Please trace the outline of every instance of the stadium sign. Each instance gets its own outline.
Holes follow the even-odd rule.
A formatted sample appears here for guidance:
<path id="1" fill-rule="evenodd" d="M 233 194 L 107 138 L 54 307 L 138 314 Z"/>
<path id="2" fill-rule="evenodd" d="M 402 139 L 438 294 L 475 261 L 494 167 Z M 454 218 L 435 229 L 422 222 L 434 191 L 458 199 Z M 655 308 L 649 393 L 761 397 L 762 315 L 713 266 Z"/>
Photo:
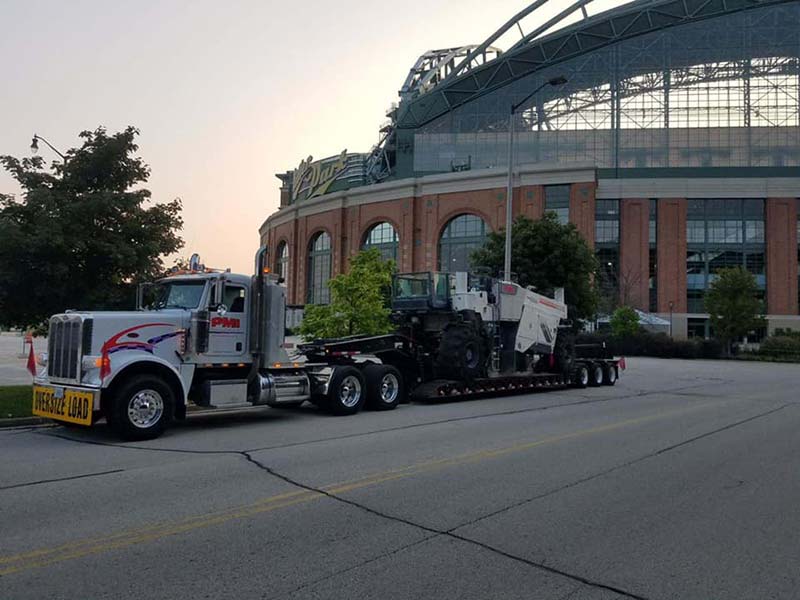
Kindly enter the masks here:
<path id="1" fill-rule="evenodd" d="M 347 149 L 339 155 L 314 162 L 312 156 L 301 162 L 298 168 L 293 172 L 292 183 L 292 202 L 299 200 L 307 200 L 326 193 L 335 180 L 344 172 L 348 164 Z"/>

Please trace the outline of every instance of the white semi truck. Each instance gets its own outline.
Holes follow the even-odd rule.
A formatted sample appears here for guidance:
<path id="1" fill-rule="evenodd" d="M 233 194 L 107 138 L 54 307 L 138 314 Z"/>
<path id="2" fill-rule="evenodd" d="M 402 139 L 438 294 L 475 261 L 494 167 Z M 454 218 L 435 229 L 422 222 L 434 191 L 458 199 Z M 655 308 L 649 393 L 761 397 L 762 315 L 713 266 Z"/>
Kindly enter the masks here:
<path id="1" fill-rule="evenodd" d="M 308 400 L 336 415 L 354 414 L 367 404 L 378 410 L 394 409 L 409 393 L 420 399 L 615 383 L 618 375 L 618 361 L 607 358 L 579 359 L 560 328 L 568 314 L 562 297 L 548 298 L 512 283 L 464 274 L 405 274 L 394 277 L 393 315 L 398 327 L 395 334 L 316 341 L 302 346 L 303 360 L 291 359 L 285 348 L 285 289 L 267 268 L 267 249 L 261 248 L 257 254 L 254 276 L 205 269 L 194 256 L 189 270 L 162 278 L 140 294 L 136 312 L 68 312 L 51 317 L 47 353 L 42 355 L 33 390 L 33 413 L 78 426 L 91 426 L 102 418 L 124 439 L 149 439 L 159 436 L 172 420 L 185 418 L 189 404 L 216 410 L 297 406 Z"/>

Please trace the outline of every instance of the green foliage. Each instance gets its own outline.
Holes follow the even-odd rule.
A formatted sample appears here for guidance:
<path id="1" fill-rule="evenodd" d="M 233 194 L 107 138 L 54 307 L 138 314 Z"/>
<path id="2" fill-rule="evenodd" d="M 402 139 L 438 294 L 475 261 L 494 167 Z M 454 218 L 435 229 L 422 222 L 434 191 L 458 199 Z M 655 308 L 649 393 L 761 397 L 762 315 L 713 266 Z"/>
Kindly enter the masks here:
<path id="1" fill-rule="evenodd" d="M 555 288 L 564 287 L 571 318 L 585 319 L 593 316 L 596 310 L 598 298 L 593 283 L 593 276 L 597 268 L 597 263 L 593 252 L 573 224 L 561 225 L 554 213 L 547 213 L 543 218 L 535 221 L 523 216 L 516 218 L 512 230 L 512 271 L 518 274 L 520 284 L 524 286 L 532 285 L 542 293 L 551 293 Z M 477 266 L 486 266 L 500 272 L 504 264 L 505 232 L 501 231 L 489 233 L 486 245 L 472 254 L 472 263 Z"/>
<path id="2" fill-rule="evenodd" d="M 633 308 L 627 306 L 623 306 L 615 310 L 610 320 L 610 325 L 613 335 L 618 338 L 626 338 L 636 334 L 640 331 L 639 320 L 639 316 Z"/>
<path id="3" fill-rule="evenodd" d="M 769 337 L 760 344 L 759 355 L 778 358 L 789 359 L 800 359 L 800 335 L 777 335 Z"/>
<path id="4" fill-rule="evenodd" d="M 178 234 L 183 225 L 180 200 L 148 206 L 152 193 L 140 186 L 148 180 L 150 170 L 137 155 L 135 139 L 139 132 L 133 126 L 110 136 L 103 127 L 81 133 L 82 146 L 66 151 L 67 162 L 55 161 L 48 170 L 40 157 L 18 159 L 11 156 L 0 156 L 0 162 L 24 190 L 22 202 L 6 196 L 0 198 L 0 320 L 3 324 L 24 327 L 39 324 L 52 314 L 71 308 L 92 309 L 131 308 L 135 302 L 135 283 L 160 276 L 165 270 L 162 257 L 180 250 L 183 244 Z"/>
<path id="5" fill-rule="evenodd" d="M 765 321 L 761 315 L 763 311 L 762 303 L 758 298 L 758 287 L 754 276 L 742 267 L 721 270 L 710 286 L 705 298 L 705 307 L 710 316 L 711 324 L 716 335 L 728 348 L 732 341 L 764 325 Z"/>
<path id="6" fill-rule="evenodd" d="M 390 311 L 387 300 L 390 294 L 392 276 L 395 270 L 395 262 L 382 260 L 380 250 L 370 249 L 361 252 L 351 258 L 349 272 L 330 279 L 331 305 L 307 305 L 299 332 L 304 339 L 335 338 L 353 335 L 377 335 L 390 332 L 393 328 L 389 320 Z"/>
<path id="7" fill-rule="evenodd" d="M 722 346 L 717 340 L 676 340 L 663 333 L 655 333 L 641 330 L 636 333 L 627 337 L 621 338 L 604 333 L 582 334 L 576 339 L 576 344 L 594 344 L 605 345 L 609 353 L 618 356 L 642 356 L 664 358 L 697 359 L 713 359 L 720 358 L 722 353 Z"/>

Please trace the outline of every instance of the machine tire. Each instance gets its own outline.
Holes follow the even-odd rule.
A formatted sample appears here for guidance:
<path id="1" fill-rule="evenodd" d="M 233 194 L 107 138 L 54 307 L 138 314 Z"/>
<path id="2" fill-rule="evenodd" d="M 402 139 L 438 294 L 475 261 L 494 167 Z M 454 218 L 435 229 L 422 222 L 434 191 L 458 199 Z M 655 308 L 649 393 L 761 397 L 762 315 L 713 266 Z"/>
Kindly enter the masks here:
<path id="1" fill-rule="evenodd" d="M 587 387 L 589 384 L 589 372 L 588 368 L 584 365 L 579 365 L 574 368 L 571 378 L 572 384 L 574 387 L 582 389 Z"/>
<path id="2" fill-rule="evenodd" d="M 359 412 L 366 402 L 366 393 L 364 377 L 357 368 L 349 366 L 336 368 L 330 380 L 326 402 L 326 408 L 331 414 L 339 416 L 351 415 Z"/>
<path id="3" fill-rule="evenodd" d="M 603 384 L 609 386 L 614 386 L 618 379 L 618 374 L 617 367 L 611 363 L 610 365 L 606 365 L 606 367 L 604 370 L 604 377 Z"/>
<path id="4" fill-rule="evenodd" d="M 559 331 L 553 351 L 557 370 L 564 374 L 569 374 L 574 370 L 575 356 L 575 345 L 574 336 L 565 332 Z"/>
<path id="5" fill-rule="evenodd" d="M 118 435 L 127 440 L 145 440 L 157 438 L 161 435 L 171 420 L 174 410 L 175 400 L 173 392 L 169 385 L 154 375 L 143 374 L 132 377 L 118 388 L 110 402 L 109 415 L 109 424 Z"/>
<path id="6" fill-rule="evenodd" d="M 590 374 L 589 385 L 592 387 L 597 387 L 603 384 L 605 376 L 605 369 L 601 363 L 595 363 L 590 366 L 589 373 Z"/>
<path id="7" fill-rule="evenodd" d="M 462 380 L 468 381 L 483 377 L 486 372 L 486 361 L 487 355 L 484 340 L 475 327 L 469 324 L 451 324 L 443 331 L 435 366 L 437 375 L 442 378 Z"/>
<path id="8" fill-rule="evenodd" d="M 366 399 L 367 407 L 373 410 L 382 411 L 395 409 L 405 396 L 404 380 L 399 370 L 390 365 L 370 364 L 363 370 L 366 386 Z"/>

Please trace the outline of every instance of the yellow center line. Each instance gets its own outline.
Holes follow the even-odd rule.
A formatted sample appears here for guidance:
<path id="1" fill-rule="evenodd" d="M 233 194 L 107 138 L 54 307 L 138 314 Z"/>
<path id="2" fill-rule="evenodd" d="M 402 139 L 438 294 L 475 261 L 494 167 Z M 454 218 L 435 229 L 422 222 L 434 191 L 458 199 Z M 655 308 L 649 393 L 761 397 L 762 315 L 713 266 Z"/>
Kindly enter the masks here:
<path id="1" fill-rule="evenodd" d="M 112 535 L 76 541 L 53 547 L 47 547 L 19 554 L 0 557 L 0 576 L 102 553 L 168 537 L 313 501 L 325 497 L 322 493 L 304 489 L 263 498 L 254 503 L 212 513 L 206 513 L 171 523 L 162 523 L 142 528 L 123 531 Z M 665 411 L 645 416 L 517 444 L 502 448 L 482 450 L 450 457 L 421 462 L 397 469 L 383 471 L 361 479 L 329 485 L 319 489 L 329 494 L 336 495 L 366 488 L 442 469 L 484 461 L 590 435 L 608 432 L 700 409 L 715 403 L 704 403 L 672 411 Z"/>

